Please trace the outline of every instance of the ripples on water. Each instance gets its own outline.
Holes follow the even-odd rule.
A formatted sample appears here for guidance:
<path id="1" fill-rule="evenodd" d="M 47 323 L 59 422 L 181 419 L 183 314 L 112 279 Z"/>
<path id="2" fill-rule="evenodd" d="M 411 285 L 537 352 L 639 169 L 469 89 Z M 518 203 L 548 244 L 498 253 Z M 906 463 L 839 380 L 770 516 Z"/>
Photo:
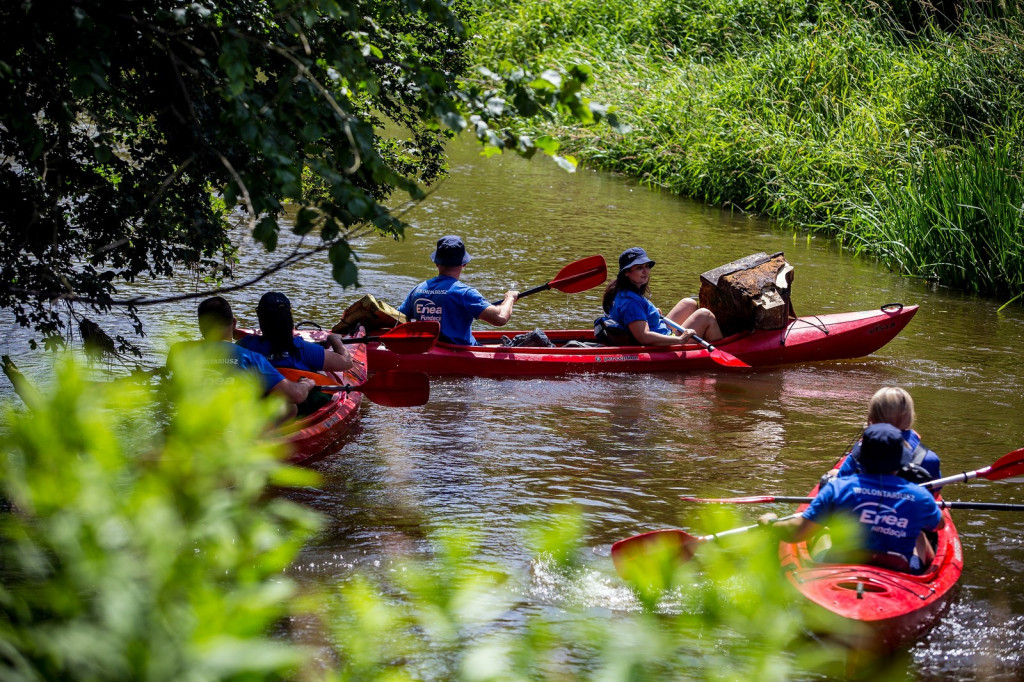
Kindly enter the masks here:
<path id="1" fill-rule="evenodd" d="M 859 434 L 869 397 L 882 385 L 904 385 L 914 396 L 923 440 L 942 457 L 944 472 L 978 469 L 1024 443 L 1024 375 L 1017 351 L 1024 346 L 1024 314 L 1019 307 L 997 313 L 998 302 L 939 290 L 888 273 L 875 263 L 842 254 L 829 242 L 792 235 L 745 216 L 692 204 L 587 170 L 570 176 L 542 162 L 526 163 L 511 157 L 481 161 L 472 148 L 457 148 L 453 160 L 453 178 L 410 214 L 406 241 L 365 237 L 357 243 L 362 291 L 342 290 L 328 279 L 325 258 L 230 296 L 242 324 L 254 325 L 258 296 L 272 287 L 290 296 L 298 317 L 330 326 L 347 305 L 366 292 L 397 305 L 415 283 L 434 274 L 428 257 L 439 235 L 462 234 L 473 257 L 463 279 L 494 300 L 508 287 L 524 289 L 546 282 L 570 261 L 601 252 L 614 270 L 618 252 L 641 243 L 658 262 L 652 276 L 655 302 L 663 308 L 698 290 L 698 273 L 757 251 L 785 251 L 795 270 L 793 298 L 798 314 L 868 309 L 892 301 L 922 305 L 909 327 L 889 345 L 867 359 L 768 370 L 527 380 L 443 379 L 432 381 L 432 400 L 421 408 L 395 409 L 364 403 L 361 420 L 336 452 L 312 465 L 324 476 L 321 486 L 288 494 L 324 513 L 328 524 L 291 569 L 296 576 L 345 581 L 355 569 L 388 570 L 401 554 L 428 555 L 427 530 L 465 523 L 484 530 L 483 557 L 531 576 L 508 626 L 538 608 L 555 619 L 560 606 L 581 606 L 604 618 L 637 609 L 635 598 L 613 574 L 607 552 L 610 542 L 644 530 L 679 525 L 695 532 L 699 511 L 680 503 L 678 495 L 805 494 Z M 1024 517 L 1010 513 L 962 511 L 955 514 L 967 557 L 961 594 L 942 624 L 910 651 L 913 672 L 924 679 L 1024 676 L 1019 644 L 1024 633 Z M 546 520 L 565 502 L 581 506 L 587 525 L 588 555 L 580 571 L 565 574 L 530 556 L 521 538 L 524 524 Z M 600 289 L 572 296 L 546 291 L 517 304 L 510 328 L 588 328 L 600 312 Z M 177 305 L 143 311 L 152 335 L 142 343 L 159 365 L 164 345 L 159 333 L 194 335 L 194 305 Z M 947 487 L 947 499 L 1024 502 L 1019 483 L 981 483 Z M 44 380 L 53 371 L 49 360 L 27 352 L 26 336 L 8 325 L 0 344 L 34 378 Z M 267 258 L 252 245 L 243 248 L 240 278 L 255 272 Z M 742 508 L 750 519 L 767 508 L 784 514 L 789 506 Z"/>

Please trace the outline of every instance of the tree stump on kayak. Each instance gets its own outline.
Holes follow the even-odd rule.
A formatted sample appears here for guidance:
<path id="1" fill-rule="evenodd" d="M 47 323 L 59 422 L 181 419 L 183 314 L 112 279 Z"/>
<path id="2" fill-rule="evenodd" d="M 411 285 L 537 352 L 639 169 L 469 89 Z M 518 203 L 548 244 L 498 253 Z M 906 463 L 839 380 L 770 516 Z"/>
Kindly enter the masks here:
<path id="1" fill-rule="evenodd" d="M 786 262 L 783 252 L 770 255 L 763 253 L 757 253 L 701 274 L 700 305 L 710 310 L 715 314 L 724 335 L 728 335 L 750 329 L 777 329 L 785 327 L 792 313 L 790 285 L 793 279 L 793 267 Z"/>
<path id="2" fill-rule="evenodd" d="M 332 328 L 332 332 L 344 335 L 349 335 L 362 325 L 368 332 L 383 329 L 389 329 L 400 323 L 407 322 L 406 317 L 396 309 L 384 301 L 378 301 L 374 296 L 367 294 L 347 308 L 343 313 L 340 321 Z"/>

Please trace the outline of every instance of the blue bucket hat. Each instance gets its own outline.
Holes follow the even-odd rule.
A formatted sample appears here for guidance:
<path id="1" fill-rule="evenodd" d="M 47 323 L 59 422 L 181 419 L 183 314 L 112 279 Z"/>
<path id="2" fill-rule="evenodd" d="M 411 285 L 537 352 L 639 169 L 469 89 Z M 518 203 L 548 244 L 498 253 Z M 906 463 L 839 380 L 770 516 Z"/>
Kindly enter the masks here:
<path id="1" fill-rule="evenodd" d="M 627 270 L 635 265 L 648 264 L 653 268 L 655 263 L 647 254 L 645 250 L 641 247 L 633 247 L 624 251 L 619 257 L 619 275 L 621 275 Z"/>
<path id="2" fill-rule="evenodd" d="M 464 265 L 470 262 L 471 258 L 466 252 L 465 246 L 461 238 L 457 236 L 445 236 L 437 241 L 436 249 L 432 254 L 431 259 L 436 265 L 443 266 L 453 266 Z"/>
<path id="3" fill-rule="evenodd" d="M 903 438 L 899 429 L 889 424 L 880 424 L 869 425 L 863 433 L 859 461 L 861 468 L 865 473 L 874 474 L 883 474 L 897 471 L 902 466 L 903 448 Z"/>

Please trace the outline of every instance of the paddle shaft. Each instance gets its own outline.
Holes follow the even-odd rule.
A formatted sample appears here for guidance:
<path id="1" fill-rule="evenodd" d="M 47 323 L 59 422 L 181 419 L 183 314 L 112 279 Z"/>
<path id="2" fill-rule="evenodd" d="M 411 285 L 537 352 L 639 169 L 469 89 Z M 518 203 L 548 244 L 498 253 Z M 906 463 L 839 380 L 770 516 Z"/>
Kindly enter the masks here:
<path id="1" fill-rule="evenodd" d="M 686 501 L 704 503 L 739 504 L 788 503 L 806 504 L 812 502 L 814 498 L 810 497 L 788 496 L 759 496 L 755 497 L 727 498 L 704 498 L 686 497 L 680 498 Z M 1004 511 L 1024 511 L 1024 504 L 998 503 L 963 501 L 954 501 L 938 500 L 937 503 L 941 508 L 958 509 Z"/>
<path id="2" fill-rule="evenodd" d="M 751 366 L 735 356 L 717 348 L 702 338 L 693 333 L 688 332 L 685 328 L 666 317 L 662 316 L 662 320 L 672 328 L 684 334 L 690 333 L 690 336 L 707 350 L 712 360 L 721 365 L 732 367 L 739 367 L 748 368 Z"/>
<path id="3" fill-rule="evenodd" d="M 690 337 L 705 348 L 709 352 L 713 352 L 717 349 L 712 344 L 690 331 L 668 318 L 663 316 L 662 319 L 668 326 L 685 335 L 685 334 L 689 333 Z"/>
<path id="4" fill-rule="evenodd" d="M 761 527 L 761 524 L 752 524 L 750 525 L 731 529 L 714 533 L 696 538 L 697 541 L 704 542 L 718 539 L 727 536 L 744 533 Z M 800 514 L 795 513 L 773 520 L 772 524 L 782 521 L 786 521 L 792 519 L 797 518 Z"/>

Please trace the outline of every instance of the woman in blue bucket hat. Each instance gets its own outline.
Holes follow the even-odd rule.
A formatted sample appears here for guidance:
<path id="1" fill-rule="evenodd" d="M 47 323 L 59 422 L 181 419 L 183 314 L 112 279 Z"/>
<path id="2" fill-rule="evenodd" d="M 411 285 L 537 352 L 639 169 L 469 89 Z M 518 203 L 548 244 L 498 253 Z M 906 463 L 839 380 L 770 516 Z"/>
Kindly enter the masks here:
<path id="1" fill-rule="evenodd" d="M 619 258 L 619 271 L 617 277 L 607 286 L 603 298 L 603 307 L 607 315 L 621 327 L 629 330 L 635 342 L 640 345 L 665 346 L 683 343 L 689 335 L 695 334 L 710 342 L 718 341 L 723 336 L 714 314 L 708 309 L 699 307 L 698 303 L 691 298 L 682 298 L 665 317 L 686 329 L 686 333 L 679 337 L 663 322 L 661 312 L 649 299 L 651 270 L 655 264 L 642 247 L 633 247 L 624 251 Z"/>

